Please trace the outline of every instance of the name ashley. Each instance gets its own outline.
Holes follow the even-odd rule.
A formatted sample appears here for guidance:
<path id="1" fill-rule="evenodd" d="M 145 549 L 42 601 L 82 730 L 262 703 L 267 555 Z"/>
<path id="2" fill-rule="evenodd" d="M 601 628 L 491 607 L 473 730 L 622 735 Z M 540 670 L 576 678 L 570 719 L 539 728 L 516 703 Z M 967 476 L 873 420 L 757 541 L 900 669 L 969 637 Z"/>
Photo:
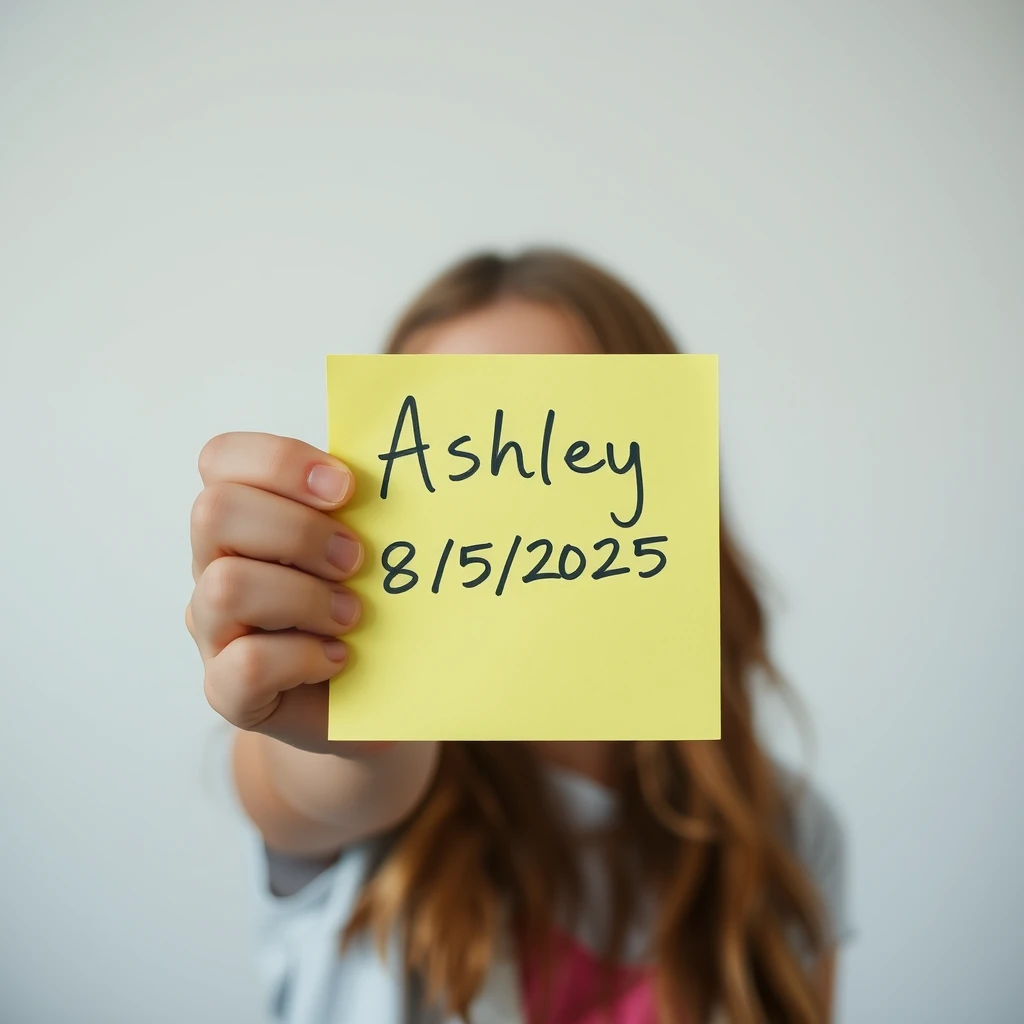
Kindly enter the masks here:
<path id="1" fill-rule="evenodd" d="M 629 528 L 637 523 L 643 511 L 644 491 L 639 442 L 630 441 L 624 462 L 617 462 L 613 442 L 607 442 L 604 458 L 594 458 L 588 441 L 578 440 L 568 445 L 561 459 L 571 472 L 582 474 L 596 473 L 606 466 L 610 471 L 620 476 L 633 475 L 635 498 L 632 512 L 625 520 L 610 511 L 611 518 L 618 527 Z M 428 469 L 425 452 L 432 447 L 423 440 L 415 396 L 409 395 L 404 401 L 398 416 L 389 452 L 378 455 L 385 465 L 380 494 L 381 499 L 387 499 L 392 471 L 397 459 L 416 455 L 423 483 L 429 492 L 435 491 Z M 514 440 L 502 441 L 503 410 L 496 409 L 490 452 L 489 470 L 492 476 L 498 476 L 506 457 L 512 453 L 516 469 L 522 478 L 533 478 L 538 470 L 526 469 L 523 447 Z M 482 468 L 481 458 L 463 446 L 472 441 L 470 435 L 461 435 L 447 446 L 448 455 L 470 462 L 469 467 L 458 473 L 447 474 L 450 481 L 456 482 L 468 479 Z M 541 439 L 539 471 L 544 485 L 551 485 L 550 472 L 551 440 L 555 422 L 555 410 L 548 410 Z M 410 422 L 414 443 L 411 447 L 399 448 L 408 418 Z"/>

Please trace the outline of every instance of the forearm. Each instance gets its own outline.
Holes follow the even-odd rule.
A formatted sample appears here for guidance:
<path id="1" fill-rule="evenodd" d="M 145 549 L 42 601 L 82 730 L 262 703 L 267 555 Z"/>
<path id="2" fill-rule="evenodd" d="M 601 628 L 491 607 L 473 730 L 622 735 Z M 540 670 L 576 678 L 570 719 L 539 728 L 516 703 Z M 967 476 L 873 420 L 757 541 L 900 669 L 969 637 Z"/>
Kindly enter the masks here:
<path id="1" fill-rule="evenodd" d="M 240 801 L 268 845 L 283 852 L 316 855 L 326 854 L 397 825 L 415 808 L 433 779 L 439 750 L 438 743 L 397 743 L 382 751 L 352 758 L 301 750 L 259 733 L 238 731 L 234 737 L 233 770 Z"/>

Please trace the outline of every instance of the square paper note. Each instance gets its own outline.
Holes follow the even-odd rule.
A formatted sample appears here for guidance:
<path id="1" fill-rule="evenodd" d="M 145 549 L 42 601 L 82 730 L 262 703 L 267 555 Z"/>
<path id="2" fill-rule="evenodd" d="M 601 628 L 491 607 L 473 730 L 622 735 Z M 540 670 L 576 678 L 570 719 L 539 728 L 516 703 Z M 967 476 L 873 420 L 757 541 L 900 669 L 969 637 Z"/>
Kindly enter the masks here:
<path id="1" fill-rule="evenodd" d="M 332 739 L 712 739 L 720 736 L 719 516 L 717 362 L 714 356 L 604 355 L 422 355 L 328 356 L 329 451 L 350 465 L 356 476 L 356 496 L 338 515 L 361 535 L 368 555 L 352 585 L 365 604 L 362 622 L 348 637 L 350 664 L 331 684 L 329 734 Z"/>

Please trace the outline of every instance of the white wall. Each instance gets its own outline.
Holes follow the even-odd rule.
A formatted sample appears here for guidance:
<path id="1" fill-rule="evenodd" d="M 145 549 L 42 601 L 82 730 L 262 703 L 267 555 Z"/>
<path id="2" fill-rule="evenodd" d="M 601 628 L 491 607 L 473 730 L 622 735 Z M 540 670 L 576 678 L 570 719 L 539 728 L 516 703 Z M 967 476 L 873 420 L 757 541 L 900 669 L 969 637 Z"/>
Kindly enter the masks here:
<path id="1" fill-rule="evenodd" d="M 840 1007 L 845 1022 L 1008 1022 L 1024 1016 L 1021 859 L 1022 579 L 1024 316 L 1024 8 L 1014 3 L 877 2 L 839 5 L 528 2 L 508 4 L 23 3 L 0 6 L 0 415 L 3 429 L 2 602 L 0 1017 L 6 1022 L 251 1022 L 259 1018 L 239 836 L 203 758 L 218 727 L 202 699 L 200 664 L 181 621 L 190 586 L 187 527 L 201 442 L 222 429 L 263 429 L 324 441 L 323 354 L 374 349 L 397 306 L 442 263 L 476 245 L 568 242 L 608 262 L 645 290 L 693 350 L 720 353 L 726 494 L 780 596 L 776 652 L 817 719 L 820 779 L 843 811 L 853 842 L 853 907 L 861 936 L 844 959 Z"/>

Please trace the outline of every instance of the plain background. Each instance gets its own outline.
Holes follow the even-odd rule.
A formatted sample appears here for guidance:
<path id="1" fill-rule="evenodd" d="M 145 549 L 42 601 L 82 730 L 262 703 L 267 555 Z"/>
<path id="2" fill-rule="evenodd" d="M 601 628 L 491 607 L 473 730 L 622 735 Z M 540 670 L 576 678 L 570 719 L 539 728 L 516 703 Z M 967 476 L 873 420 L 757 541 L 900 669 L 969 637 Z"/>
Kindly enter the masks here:
<path id="1" fill-rule="evenodd" d="M 181 620 L 191 589 L 187 524 L 202 442 L 224 429 L 262 429 L 324 443 L 324 353 L 375 350 L 397 308 L 443 263 L 476 247 L 562 242 L 604 261 L 647 294 L 690 350 L 720 354 L 725 494 L 741 533 L 772 580 L 775 653 L 812 711 L 819 745 L 813 772 L 843 814 L 850 840 L 852 909 L 859 936 L 841 960 L 840 1019 L 849 1022 L 1014 1022 L 1024 1015 L 1021 770 L 1024 375 L 1024 8 L 1018 3 L 697 4 L 655 3 L 34 3 L 0 4 L 0 414 L 3 432 L 2 603 L 0 1018 L 7 1022 L 251 1022 L 260 1020 L 243 845 L 209 754 L 219 727 L 202 699 L 200 663 Z"/>

